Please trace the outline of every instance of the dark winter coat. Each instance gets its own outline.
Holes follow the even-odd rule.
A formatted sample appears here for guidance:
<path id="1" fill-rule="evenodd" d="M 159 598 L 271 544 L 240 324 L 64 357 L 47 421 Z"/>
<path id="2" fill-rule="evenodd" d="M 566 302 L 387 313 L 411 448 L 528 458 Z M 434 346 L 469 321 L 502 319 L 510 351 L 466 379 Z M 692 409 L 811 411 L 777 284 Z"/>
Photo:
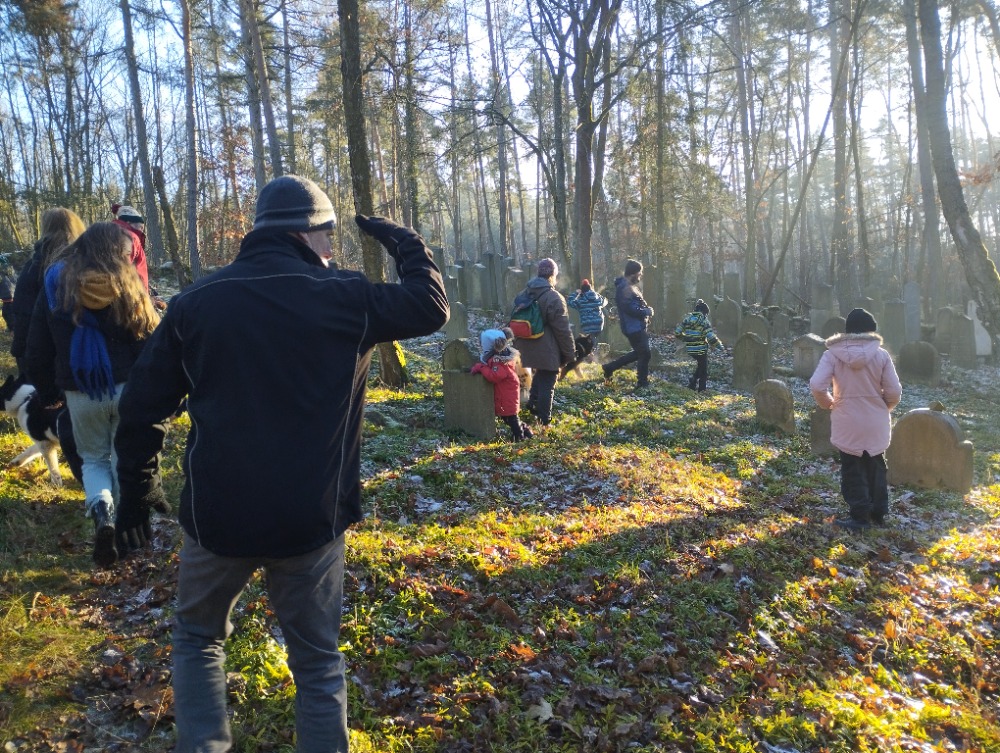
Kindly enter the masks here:
<path id="1" fill-rule="evenodd" d="M 41 240 L 35 243 L 33 255 L 22 269 L 18 276 L 14 291 L 14 299 L 10 308 L 13 324 L 12 342 L 10 348 L 11 355 L 20 359 L 26 354 L 28 332 L 36 301 L 42 289 L 42 255 Z"/>
<path id="2" fill-rule="evenodd" d="M 553 288 L 549 279 L 536 276 L 528 282 L 525 290 L 537 299 L 544 323 L 544 331 L 542 337 L 535 339 L 516 339 L 517 347 L 521 354 L 521 361 L 523 367 L 549 371 L 557 371 L 574 358 L 575 349 L 568 317 L 568 311 L 565 300 L 561 294 Z"/>
<path id="3" fill-rule="evenodd" d="M 607 305 L 607 299 L 592 289 L 583 292 L 577 291 L 570 295 L 567 301 L 567 305 L 578 310 L 580 317 L 580 329 L 582 333 L 598 335 L 603 331 L 605 321 L 603 307 Z"/>
<path id="4" fill-rule="evenodd" d="M 291 234 L 263 229 L 248 233 L 234 262 L 188 287 L 172 299 L 163 320 L 145 348 L 122 395 L 116 444 L 122 500 L 144 499 L 158 482 L 156 459 L 164 440 L 164 424 L 186 396 L 190 425 L 183 464 L 185 480 L 179 506 L 180 524 L 200 545 L 219 555 L 237 557 L 289 557 L 309 552 L 339 537 L 350 525 L 361 520 L 360 447 L 365 392 L 372 351 L 377 343 L 431 334 L 447 323 L 449 307 L 441 276 L 425 243 L 415 234 L 397 246 L 399 284 L 372 283 L 361 273 L 325 268 L 311 249 Z"/>
<path id="5" fill-rule="evenodd" d="M 621 330 L 626 336 L 647 331 L 648 321 L 653 315 L 653 310 L 644 300 L 638 287 L 630 283 L 626 277 L 620 276 L 615 280 L 616 290 L 616 304 L 618 311 Z"/>

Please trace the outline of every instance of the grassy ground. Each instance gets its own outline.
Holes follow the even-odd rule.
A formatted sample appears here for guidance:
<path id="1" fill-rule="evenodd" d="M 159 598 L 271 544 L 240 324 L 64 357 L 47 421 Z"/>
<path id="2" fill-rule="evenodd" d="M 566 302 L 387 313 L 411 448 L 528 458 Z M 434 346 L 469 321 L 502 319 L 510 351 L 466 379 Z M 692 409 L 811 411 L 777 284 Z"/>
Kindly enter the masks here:
<path id="1" fill-rule="evenodd" d="M 439 357 L 444 341 L 435 338 L 406 344 L 416 382 L 406 393 L 372 389 L 365 429 L 364 471 L 369 517 L 348 535 L 348 570 L 342 642 L 349 666 L 352 742 L 354 751 L 768 751 L 1000 751 L 998 651 L 1000 555 L 1000 442 L 992 393 L 998 370 L 946 370 L 946 384 L 933 390 L 906 386 L 901 413 L 940 399 L 976 443 L 976 486 L 970 494 L 895 488 L 889 528 L 844 534 L 829 522 L 844 511 L 835 463 L 809 455 L 807 417 L 812 404 L 802 380 L 788 379 L 795 392 L 799 433 L 789 437 L 757 424 L 751 398 L 731 392 L 726 361 L 713 362 L 709 392 L 698 396 L 682 387 L 691 363 L 657 340 L 665 361 L 649 394 L 633 397 L 629 372 L 605 387 L 594 372 L 559 384 L 555 424 L 526 444 L 481 443 L 443 432 Z M 172 737 L 169 655 L 177 525 L 160 519 L 152 550 L 103 572 L 89 560 L 91 525 L 82 518 L 82 493 L 72 481 L 60 492 L 48 486 L 40 463 L 0 477 L 0 742 L 9 751 L 170 750 Z M 228 657 L 234 727 L 239 751 L 292 751 L 293 690 L 263 588 L 255 581 L 240 604 Z M 166 461 L 168 485 L 177 493 L 184 419 L 173 429 Z M 12 457 L 25 442 L 10 423 L 0 435 L 0 457 Z M 777 345 L 778 363 L 788 363 L 787 346 Z"/>

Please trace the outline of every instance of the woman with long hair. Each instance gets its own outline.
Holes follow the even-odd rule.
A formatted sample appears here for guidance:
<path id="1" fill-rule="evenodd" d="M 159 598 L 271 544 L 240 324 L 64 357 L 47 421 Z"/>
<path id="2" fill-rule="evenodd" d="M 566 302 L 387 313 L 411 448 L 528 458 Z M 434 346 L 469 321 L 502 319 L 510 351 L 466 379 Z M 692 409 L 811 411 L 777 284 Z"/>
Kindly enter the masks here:
<path id="1" fill-rule="evenodd" d="M 41 232 L 39 240 L 35 243 L 32 257 L 20 272 L 14 290 L 14 297 L 10 307 L 13 323 L 13 337 L 10 350 L 21 373 L 25 373 L 24 358 L 28 337 L 28 331 L 34 307 L 42 286 L 45 271 L 56 255 L 77 239 L 87 227 L 82 219 L 71 210 L 61 207 L 54 207 L 44 211 L 41 220 Z"/>
<path id="2" fill-rule="evenodd" d="M 83 483 L 88 517 L 92 517 L 95 527 L 94 560 L 104 567 L 117 560 L 114 523 L 118 489 L 113 438 L 118 424 L 118 402 L 124 382 L 144 343 L 160 320 L 141 278 L 129 259 L 133 244 L 128 233 L 110 221 L 93 224 L 50 265 L 44 276 L 44 295 L 40 295 L 33 313 L 26 356 L 28 371 L 41 398 L 48 403 L 57 400 L 63 390 L 73 425 L 73 435 L 83 462 Z"/>

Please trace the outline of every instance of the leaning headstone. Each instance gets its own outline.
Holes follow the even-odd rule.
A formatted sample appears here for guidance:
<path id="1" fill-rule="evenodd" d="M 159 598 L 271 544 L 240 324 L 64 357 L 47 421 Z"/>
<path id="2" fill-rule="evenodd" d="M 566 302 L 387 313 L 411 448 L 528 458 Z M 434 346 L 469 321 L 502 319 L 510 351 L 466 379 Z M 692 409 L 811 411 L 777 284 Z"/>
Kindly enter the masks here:
<path id="1" fill-rule="evenodd" d="M 710 316 L 715 331 L 724 344 L 731 345 L 735 342 L 740 333 L 741 311 L 739 306 L 734 299 L 726 298 L 715 307 Z"/>
<path id="2" fill-rule="evenodd" d="M 736 302 L 743 301 L 740 273 L 736 272 L 724 274 L 723 282 L 724 288 L 724 297 L 731 299 Z"/>
<path id="3" fill-rule="evenodd" d="M 918 283 L 910 281 L 904 285 L 903 292 L 905 327 L 905 342 L 917 341 L 921 339 L 921 327 L 920 323 L 921 307 L 921 291 Z"/>
<path id="4" fill-rule="evenodd" d="M 905 311 L 903 301 L 898 299 L 884 301 L 882 317 L 877 319 L 879 332 L 882 336 L 887 349 L 891 352 L 898 353 L 905 342 Z"/>
<path id="5" fill-rule="evenodd" d="M 905 384 L 911 383 L 937 386 L 941 380 L 941 359 L 935 347 L 930 343 L 922 341 L 904 344 L 900 350 L 896 367 L 900 380 Z"/>
<path id="6" fill-rule="evenodd" d="M 947 306 L 939 309 L 937 313 L 935 331 L 933 343 L 940 354 L 949 354 L 951 345 L 953 319 L 955 312 L 952 308 Z"/>
<path id="7" fill-rule="evenodd" d="M 993 348 L 992 343 L 992 339 L 988 331 L 986 330 L 978 316 L 976 300 L 969 300 L 967 308 L 968 315 L 973 321 L 977 356 L 991 356 Z"/>
<path id="8" fill-rule="evenodd" d="M 703 271 L 698 273 L 696 285 L 696 296 L 701 299 L 711 304 L 714 294 L 714 282 L 712 273 L 709 271 Z"/>
<path id="9" fill-rule="evenodd" d="M 758 383 L 754 388 L 754 396 L 757 420 L 764 425 L 775 427 L 784 432 L 790 434 L 795 434 L 794 400 L 792 392 L 783 381 L 775 379 L 769 379 Z"/>
<path id="10" fill-rule="evenodd" d="M 808 333 L 793 341 L 793 367 L 795 376 L 808 380 L 813 374 L 826 347 L 824 339 L 812 333 Z"/>
<path id="11" fill-rule="evenodd" d="M 443 329 L 449 340 L 463 340 L 469 336 L 469 324 L 468 313 L 465 304 L 459 301 L 451 302 L 451 310 L 449 319 Z"/>
<path id="12" fill-rule="evenodd" d="M 840 316 L 836 316 L 828 319 L 823 325 L 820 331 L 821 336 L 824 338 L 828 338 L 845 332 L 846 323 L 846 319 Z"/>
<path id="13" fill-rule="evenodd" d="M 816 406 L 810 415 L 810 449 L 813 454 L 819 456 L 839 456 L 839 450 L 831 443 L 831 411 L 820 407 Z"/>
<path id="14" fill-rule="evenodd" d="M 757 335 L 751 332 L 743 335 L 735 342 L 733 358 L 733 387 L 738 390 L 745 391 L 751 391 L 757 383 L 771 377 L 770 346 Z"/>
<path id="15" fill-rule="evenodd" d="M 478 374 L 472 374 L 468 371 L 478 358 L 465 340 L 453 340 L 446 346 L 442 359 L 442 370 L 444 405 L 444 424 L 446 429 L 458 430 L 484 440 L 493 440 L 497 434 L 493 394 L 493 385 Z"/>
<path id="16" fill-rule="evenodd" d="M 971 488 L 973 481 L 973 444 L 964 438 L 962 430 L 954 417 L 943 412 L 923 408 L 910 411 L 898 420 L 893 430 L 891 442 L 886 454 L 886 461 L 888 468 L 888 482 L 893 485 L 910 485 L 924 488 L 947 489 L 966 494 Z"/>
<path id="17" fill-rule="evenodd" d="M 952 361 L 955 365 L 965 369 L 975 369 L 978 365 L 974 325 L 972 318 L 956 312 L 952 318 L 951 346 L 949 350 Z"/>

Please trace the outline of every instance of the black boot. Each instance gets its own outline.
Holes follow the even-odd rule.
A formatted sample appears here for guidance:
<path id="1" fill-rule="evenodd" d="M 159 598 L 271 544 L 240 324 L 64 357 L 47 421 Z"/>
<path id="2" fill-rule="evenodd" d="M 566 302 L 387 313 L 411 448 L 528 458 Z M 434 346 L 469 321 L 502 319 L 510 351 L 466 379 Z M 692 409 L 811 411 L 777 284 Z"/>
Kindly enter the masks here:
<path id="1" fill-rule="evenodd" d="M 101 500 L 95 504 L 91 513 L 95 528 L 95 537 L 93 555 L 94 560 L 100 567 L 108 567 L 118 560 L 118 554 L 115 544 L 115 526 L 113 505 L 107 501 Z"/>

